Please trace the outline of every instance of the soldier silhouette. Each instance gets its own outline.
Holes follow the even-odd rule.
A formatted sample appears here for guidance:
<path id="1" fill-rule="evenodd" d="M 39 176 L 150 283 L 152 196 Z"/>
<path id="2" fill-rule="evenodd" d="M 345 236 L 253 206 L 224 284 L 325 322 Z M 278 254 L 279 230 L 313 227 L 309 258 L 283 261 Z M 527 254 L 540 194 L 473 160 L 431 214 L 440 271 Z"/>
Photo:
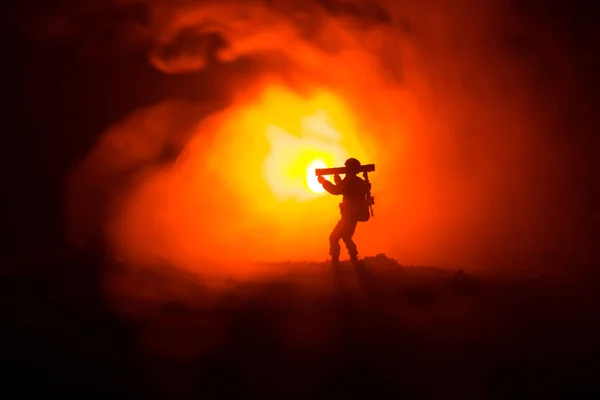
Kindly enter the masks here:
<path id="1" fill-rule="evenodd" d="M 371 187 L 370 183 L 356 175 L 360 172 L 361 162 L 354 158 L 350 158 L 345 161 L 346 173 L 343 180 L 337 175 L 333 176 L 335 184 L 327 180 L 322 176 L 318 176 L 318 181 L 328 193 L 335 195 L 342 195 L 343 199 L 339 206 L 340 206 L 341 219 L 336 225 L 330 235 L 329 240 L 330 244 L 329 251 L 332 263 L 336 264 L 339 263 L 340 250 L 340 238 L 344 243 L 352 262 L 358 263 L 358 251 L 356 245 L 352 239 L 358 222 L 369 220 L 369 204 L 367 200 Z"/>

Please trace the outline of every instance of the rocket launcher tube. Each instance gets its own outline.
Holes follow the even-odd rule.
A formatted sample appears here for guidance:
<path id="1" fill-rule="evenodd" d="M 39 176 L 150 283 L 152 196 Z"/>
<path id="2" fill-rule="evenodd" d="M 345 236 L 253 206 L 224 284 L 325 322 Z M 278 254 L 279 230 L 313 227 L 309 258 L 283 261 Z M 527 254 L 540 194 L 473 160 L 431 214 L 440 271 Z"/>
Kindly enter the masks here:
<path id="1" fill-rule="evenodd" d="M 323 168 L 315 169 L 315 175 L 317 176 L 346 174 L 346 167 L 335 167 L 333 168 Z M 375 172 L 375 164 L 371 164 L 361 165 L 361 166 L 358 172 L 364 172 L 362 173 L 371 172 Z"/>

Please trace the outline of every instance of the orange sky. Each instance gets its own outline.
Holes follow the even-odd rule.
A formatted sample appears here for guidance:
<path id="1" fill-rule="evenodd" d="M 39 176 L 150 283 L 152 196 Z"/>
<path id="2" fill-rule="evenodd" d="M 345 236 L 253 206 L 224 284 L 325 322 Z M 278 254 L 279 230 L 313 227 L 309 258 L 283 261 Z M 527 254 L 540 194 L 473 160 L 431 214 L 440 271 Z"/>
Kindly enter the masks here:
<path id="1" fill-rule="evenodd" d="M 241 70 L 234 80 L 223 80 L 221 89 L 231 97 L 229 106 L 205 118 L 199 116 L 202 105 L 173 99 L 136 112 L 109 128 L 69 180 L 68 223 L 74 242 L 84 242 L 87 234 L 100 226 L 115 255 L 141 263 L 164 261 L 200 273 L 214 271 L 216 262 L 225 273 L 242 273 L 251 261 L 324 260 L 328 257 L 328 234 L 338 218 L 338 198 L 313 191 L 308 180 L 313 165 L 340 166 L 349 155 L 378 167 L 371 177 L 376 202 L 374 219 L 358 227 L 356 238 L 361 256 L 385 253 L 407 264 L 484 265 L 514 260 L 524 253 L 535 254 L 569 236 L 568 211 L 549 220 L 544 200 L 568 179 L 560 173 L 564 161 L 557 154 L 555 144 L 543 135 L 553 122 L 545 107 L 548 100 L 537 95 L 531 73 L 503 49 L 498 15 L 505 11 L 501 2 L 485 3 L 465 0 L 467 9 L 436 1 L 436 7 L 387 5 L 393 23 L 372 22 L 360 24 L 348 16 L 332 16 L 317 8 L 291 13 L 266 6 L 233 1 L 183 5 L 171 8 L 157 1 L 150 18 L 155 43 L 148 60 L 164 73 L 200 71 L 206 66 L 206 50 L 182 48 L 166 58 L 162 49 L 181 40 L 181 34 L 210 20 L 222 22 L 211 27 L 229 39 L 229 45 L 216 53 L 222 63 L 253 56 L 260 67 L 251 73 Z M 158 165 L 154 162 L 166 145 L 183 149 L 174 164 Z M 103 193 L 101 222 L 90 210 L 96 193 Z M 311 15 L 314 26 L 310 35 L 303 15 Z M 561 234 L 550 234 L 550 224 L 561 224 Z M 400 23 L 399 14 L 412 23 L 413 32 Z M 186 129 L 178 125 L 182 119 L 190 123 Z"/>
<path id="2" fill-rule="evenodd" d="M 358 139 L 358 133 L 351 114 L 333 94 L 321 91 L 304 98 L 275 83 L 266 83 L 265 91 L 248 103 L 241 102 L 197 126 L 199 133 L 190 141 L 176 164 L 148 176 L 126 201 L 111 231 L 114 243 L 123 253 L 171 259 L 178 264 L 193 265 L 205 259 L 212 261 L 250 261 L 323 260 L 327 258 L 327 238 L 338 217 L 337 203 L 341 200 L 315 189 L 314 165 L 339 166 L 351 155 L 366 160 L 375 159 L 376 155 L 367 153 Z"/>

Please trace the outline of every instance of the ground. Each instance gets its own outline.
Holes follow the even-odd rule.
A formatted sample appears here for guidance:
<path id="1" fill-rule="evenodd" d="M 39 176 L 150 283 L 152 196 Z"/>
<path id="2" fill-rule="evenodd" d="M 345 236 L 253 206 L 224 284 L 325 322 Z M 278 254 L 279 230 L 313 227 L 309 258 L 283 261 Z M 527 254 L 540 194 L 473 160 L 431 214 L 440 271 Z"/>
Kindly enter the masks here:
<path id="1" fill-rule="evenodd" d="M 366 259 L 360 268 L 345 263 L 335 269 L 325 263 L 291 263 L 274 267 L 272 276 L 250 281 L 227 280 L 209 285 L 193 276 L 164 269 L 136 271 L 88 259 L 60 260 L 6 274 L 0 279 L 2 323 L 3 392 L 19 398 L 26 394 L 126 395 L 139 398 L 378 398 L 384 395 L 407 398 L 539 398 L 545 397 L 582 398 L 598 391 L 596 377 L 599 324 L 597 313 L 597 274 L 499 278 L 426 267 L 405 267 L 382 255 Z"/>

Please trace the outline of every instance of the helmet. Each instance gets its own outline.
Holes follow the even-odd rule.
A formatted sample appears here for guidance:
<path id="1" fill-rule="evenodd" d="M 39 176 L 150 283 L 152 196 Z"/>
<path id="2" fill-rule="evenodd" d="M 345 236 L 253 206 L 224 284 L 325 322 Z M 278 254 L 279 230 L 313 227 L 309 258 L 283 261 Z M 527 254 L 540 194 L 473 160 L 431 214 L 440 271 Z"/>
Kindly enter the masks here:
<path id="1" fill-rule="evenodd" d="M 345 161 L 345 167 L 347 168 L 348 172 L 356 174 L 356 173 L 360 172 L 360 169 L 361 165 L 360 161 L 355 158 L 350 158 Z"/>

